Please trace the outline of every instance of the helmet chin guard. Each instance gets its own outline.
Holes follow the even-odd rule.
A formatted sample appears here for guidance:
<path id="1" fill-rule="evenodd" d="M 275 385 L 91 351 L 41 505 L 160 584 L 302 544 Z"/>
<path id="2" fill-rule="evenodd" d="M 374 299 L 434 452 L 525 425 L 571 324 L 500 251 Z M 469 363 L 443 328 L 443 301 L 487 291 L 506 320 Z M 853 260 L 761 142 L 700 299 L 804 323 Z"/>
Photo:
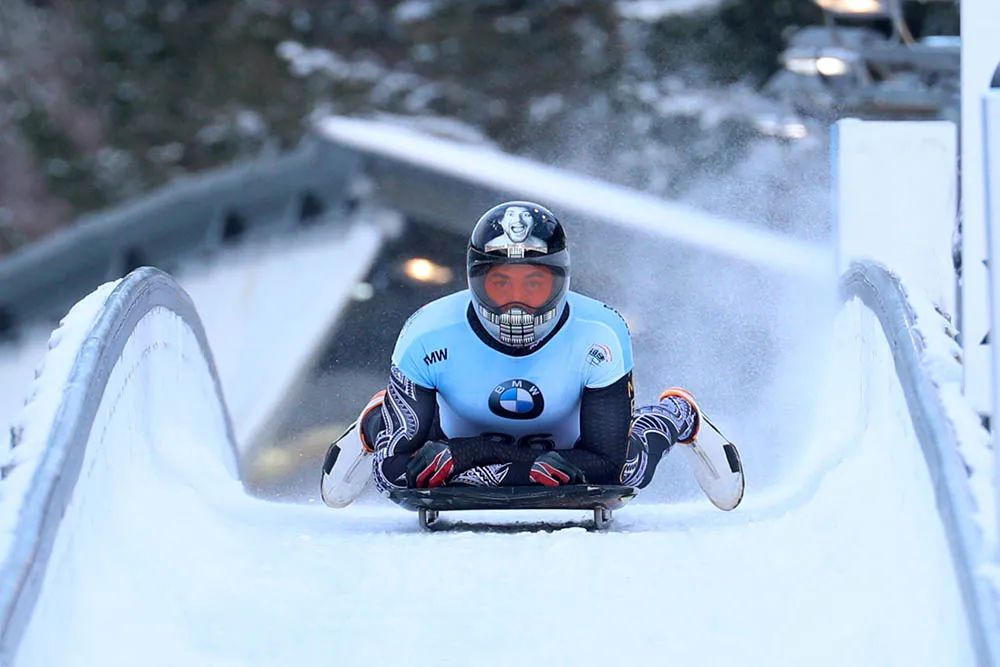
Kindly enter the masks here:
<path id="1" fill-rule="evenodd" d="M 555 324 L 557 308 L 553 308 L 539 315 L 533 315 L 525 310 L 518 306 L 513 306 L 499 314 L 481 306 L 477 313 L 482 324 L 491 335 L 503 344 L 512 347 L 528 347 L 545 338 Z"/>
<path id="2" fill-rule="evenodd" d="M 476 224 L 470 240 L 467 257 L 469 287 L 476 315 L 487 332 L 503 345 L 515 348 L 528 348 L 540 343 L 552 331 L 565 307 L 569 283 L 570 258 L 562 226 L 551 211 L 533 202 L 513 201 L 501 204 L 487 211 Z M 542 303 L 513 301 L 501 304 L 492 299 L 486 286 L 487 276 L 491 269 L 504 266 L 543 266 L 552 285 L 550 293 L 537 299 Z"/>

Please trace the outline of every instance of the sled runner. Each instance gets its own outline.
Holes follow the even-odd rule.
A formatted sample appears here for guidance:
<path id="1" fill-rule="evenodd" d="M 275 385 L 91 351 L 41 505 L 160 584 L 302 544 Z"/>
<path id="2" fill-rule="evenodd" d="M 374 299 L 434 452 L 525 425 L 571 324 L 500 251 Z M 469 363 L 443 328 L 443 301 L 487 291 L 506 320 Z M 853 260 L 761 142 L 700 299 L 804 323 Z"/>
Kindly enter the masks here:
<path id="1" fill-rule="evenodd" d="M 431 489 L 401 489 L 390 491 L 389 499 L 408 510 L 419 512 L 420 526 L 433 530 L 441 511 L 480 510 L 546 510 L 555 509 L 578 510 L 592 510 L 595 529 L 602 530 L 610 526 L 613 511 L 622 507 L 638 493 L 636 488 L 625 486 L 571 485 L 555 488 L 527 486 L 518 487 L 442 487 Z"/>

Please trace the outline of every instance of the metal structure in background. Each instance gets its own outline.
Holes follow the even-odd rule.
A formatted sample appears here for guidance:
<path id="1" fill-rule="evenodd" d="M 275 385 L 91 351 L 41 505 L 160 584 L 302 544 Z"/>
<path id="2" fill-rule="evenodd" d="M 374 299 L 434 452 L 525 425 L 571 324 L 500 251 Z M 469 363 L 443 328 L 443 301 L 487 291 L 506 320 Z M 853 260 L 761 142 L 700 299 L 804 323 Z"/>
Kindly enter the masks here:
<path id="1" fill-rule="evenodd" d="M 85 217 L 69 229 L 22 248 L 0 261 L 0 337 L 29 320 L 61 317 L 71 305 L 98 284 L 122 276 L 142 264 L 171 269 L 182 256 L 199 251 L 208 251 L 233 241 L 317 223 L 330 214 L 342 213 L 354 206 L 352 180 L 359 170 L 360 160 L 357 154 L 311 138 L 293 152 L 183 178 L 137 201 Z"/>
<path id="2" fill-rule="evenodd" d="M 789 100 L 801 113 L 827 118 L 858 116 L 873 118 L 936 118 L 955 119 L 958 115 L 961 42 L 957 36 L 933 35 L 913 36 L 903 16 L 903 0 L 814 0 L 825 12 L 826 25 L 806 27 L 792 35 L 782 58 L 785 70 L 774 76 L 768 85 L 770 91 Z M 892 26 L 890 37 L 877 27 L 888 22 Z"/>

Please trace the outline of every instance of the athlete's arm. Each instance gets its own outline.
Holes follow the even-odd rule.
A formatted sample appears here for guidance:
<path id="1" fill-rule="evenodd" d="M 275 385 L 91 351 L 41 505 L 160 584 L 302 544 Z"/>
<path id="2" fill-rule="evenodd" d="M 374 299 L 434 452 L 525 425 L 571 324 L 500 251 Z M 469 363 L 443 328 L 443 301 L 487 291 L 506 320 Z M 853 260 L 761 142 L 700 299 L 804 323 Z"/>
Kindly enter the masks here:
<path id="1" fill-rule="evenodd" d="M 393 488 L 405 488 L 414 481 L 407 479 L 407 468 L 414 459 L 414 454 L 428 443 L 436 411 L 437 392 L 415 382 L 393 363 L 390 370 L 390 380 L 380 414 L 379 429 L 368 438 L 374 445 L 373 473 L 377 488 L 384 493 Z M 527 484 L 530 466 L 537 452 L 530 452 L 512 445 L 513 439 L 500 434 L 438 440 L 448 446 L 448 455 L 454 459 L 448 478 L 483 464 L 522 462 L 524 466 L 514 466 L 513 475 L 506 475 L 508 484 Z"/>
<path id="2" fill-rule="evenodd" d="M 479 474 L 490 480 L 489 485 L 518 486 L 530 484 L 529 472 L 533 463 L 540 451 L 517 445 L 511 436 L 499 433 L 475 436 L 453 438 L 448 441 L 455 463 L 454 472 L 456 476 L 471 470 L 482 469 L 493 465 L 504 465 L 503 473 L 497 472 L 489 473 L 481 470 Z"/>
<path id="3" fill-rule="evenodd" d="M 584 389 L 580 415 L 581 438 L 573 449 L 556 450 L 565 460 L 582 470 L 588 482 L 603 484 L 620 483 L 620 474 L 627 456 L 627 440 L 633 401 L 631 373 L 606 387 Z M 509 464 L 509 470 L 500 483 L 504 485 L 521 485 L 530 483 L 529 474 L 531 465 L 542 452 L 499 435 L 485 435 L 466 438 L 456 438 L 449 441 L 455 464 L 455 474 L 477 467 L 492 464 Z"/>
<path id="4" fill-rule="evenodd" d="M 427 441 L 436 408 L 436 391 L 415 383 L 394 364 L 390 367 L 390 380 L 388 384 L 386 397 L 381 409 L 382 427 L 374 437 L 375 452 L 373 466 L 374 477 L 377 488 L 382 492 L 406 486 L 406 466 L 412 454 Z"/>
<path id="5" fill-rule="evenodd" d="M 632 375 L 630 371 L 617 381 L 603 388 L 585 388 L 582 397 L 580 415 L 580 439 L 573 449 L 557 451 L 565 459 L 582 470 L 588 482 L 599 484 L 620 484 L 620 475 L 626 461 L 628 432 L 633 407 Z"/>

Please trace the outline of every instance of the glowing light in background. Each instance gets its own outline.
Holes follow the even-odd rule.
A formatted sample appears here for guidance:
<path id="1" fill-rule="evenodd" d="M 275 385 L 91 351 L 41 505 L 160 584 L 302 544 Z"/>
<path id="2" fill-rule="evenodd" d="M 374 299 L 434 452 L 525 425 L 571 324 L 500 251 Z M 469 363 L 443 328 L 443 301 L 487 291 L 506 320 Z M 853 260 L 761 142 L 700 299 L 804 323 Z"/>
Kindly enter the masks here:
<path id="1" fill-rule="evenodd" d="M 787 69 L 795 74 L 802 75 L 814 75 L 818 74 L 816 59 L 811 57 L 792 57 L 787 59 L 785 65 Z"/>
<path id="2" fill-rule="evenodd" d="M 821 56 L 816 61 L 816 69 L 819 74 L 826 76 L 841 76 L 845 74 L 849 71 L 849 66 L 848 62 L 841 58 L 829 56 Z"/>
<path id="3" fill-rule="evenodd" d="M 449 268 L 438 264 L 426 258 L 412 258 L 403 263 L 403 272 L 410 279 L 416 282 L 437 285 L 447 285 L 453 278 L 453 271 Z"/>
<path id="4" fill-rule="evenodd" d="M 789 140 L 799 140 L 804 139 L 809 136 L 809 131 L 806 125 L 800 121 L 792 120 L 782 120 L 771 118 L 758 118 L 755 122 L 756 127 L 761 133 L 766 135 Z"/>
<path id="5" fill-rule="evenodd" d="M 842 57 L 829 55 L 821 56 L 792 56 L 787 58 L 785 63 L 786 69 L 796 74 L 809 76 L 820 75 L 829 77 L 842 76 L 850 72 L 851 64 L 848 60 Z"/>
<path id="6" fill-rule="evenodd" d="M 841 14 L 862 15 L 883 15 L 887 12 L 883 0 L 816 0 L 817 4 L 824 9 L 833 13 Z"/>

